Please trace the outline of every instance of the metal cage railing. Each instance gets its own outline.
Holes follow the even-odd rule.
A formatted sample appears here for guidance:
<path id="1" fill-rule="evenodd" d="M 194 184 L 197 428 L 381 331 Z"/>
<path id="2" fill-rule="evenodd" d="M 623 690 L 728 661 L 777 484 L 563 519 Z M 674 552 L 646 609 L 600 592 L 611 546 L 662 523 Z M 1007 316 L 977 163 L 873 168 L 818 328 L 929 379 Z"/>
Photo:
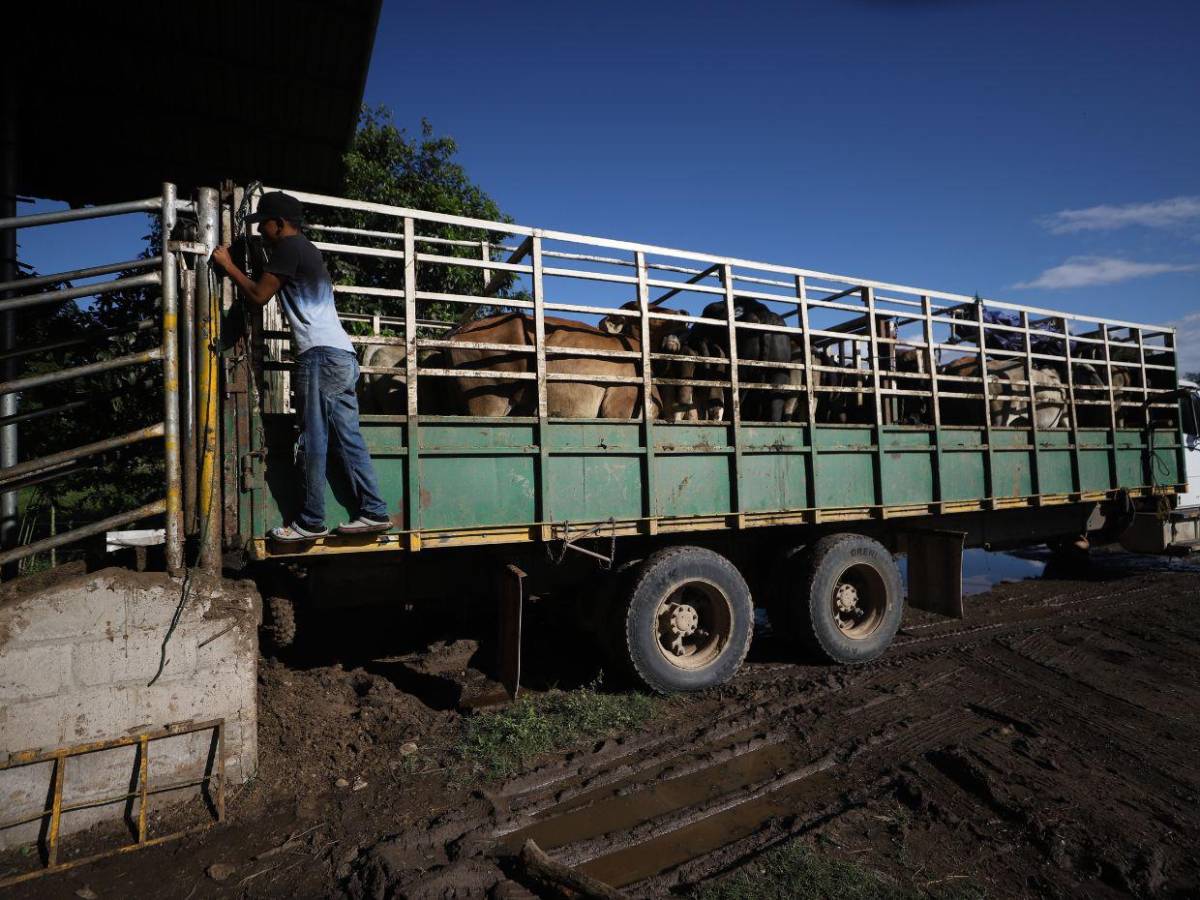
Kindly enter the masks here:
<path id="1" fill-rule="evenodd" d="M 160 196 L 127 202 L 0 219 L 0 232 L 137 213 L 157 215 L 163 242 L 155 256 L 27 278 L 16 278 L 0 283 L 0 315 L 138 288 L 158 288 L 160 301 L 157 315 L 120 329 L 102 329 L 42 346 L 6 348 L 1 358 L 7 367 L 0 394 L 9 400 L 0 424 L 5 464 L 0 471 L 0 491 L 5 499 L 7 543 L 0 553 L 0 564 L 6 564 L 67 545 L 127 524 L 162 515 L 165 519 L 166 560 L 169 571 L 179 571 L 183 565 L 183 518 L 180 401 L 180 271 L 186 256 L 206 258 L 211 246 L 173 240 L 179 214 L 195 216 L 198 204 L 177 199 L 175 185 L 164 182 Z M 123 447 L 161 439 L 164 464 L 164 494 L 159 499 L 42 539 L 15 546 L 11 535 L 17 493 L 24 488 L 75 473 L 77 462 Z M 67 415 L 92 401 L 88 394 L 60 405 L 20 412 L 12 398 L 25 397 L 43 387 L 124 369 L 155 364 L 162 366 L 162 421 L 123 433 L 34 457 L 20 458 L 19 427 L 38 427 L 46 417 Z M 98 345 L 120 333 L 137 333 L 157 330 L 160 338 L 155 346 L 119 357 L 16 377 L 19 361 L 65 349 Z M 39 291 L 48 285 L 69 283 L 113 274 L 119 277 L 79 285 Z M 190 346 L 190 331 L 185 336 L 185 346 Z M 189 422 L 191 405 L 184 405 Z"/>
<path id="2" fill-rule="evenodd" d="M 756 391 L 796 397 L 785 425 L 832 427 L 843 423 L 934 432 L 929 451 L 941 456 L 964 448 L 943 444 L 942 435 L 958 428 L 982 428 L 989 496 L 993 496 L 993 455 L 1009 449 L 993 441 L 993 432 L 1018 429 L 1032 433 L 1034 494 L 1037 490 L 1039 433 L 1053 429 L 1067 435 L 1074 451 L 1080 431 L 1106 431 L 1111 451 L 1119 429 L 1179 429 L 1178 404 L 1169 395 L 1177 386 L 1174 330 L 1161 326 L 1076 314 L 794 267 L 313 194 L 288 191 L 309 207 L 315 245 L 329 257 L 369 258 L 396 267 L 393 283 L 336 284 L 337 295 L 375 298 L 377 313 L 343 315 L 344 321 L 372 321 L 374 333 L 353 338 L 357 345 L 392 344 L 405 348 L 402 363 L 364 369 L 365 377 L 385 375 L 402 388 L 400 409 L 374 410 L 373 419 L 406 424 L 409 458 L 424 453 L 414 433 L 418 420 L 436 419 L 420 408 L 421 384 L 431 379 L 482 379 L 527 385 L 532 399 L 524 413 L 508 416 L 544 427 L 554 418 L 547 396 L 562 382 L 633 387 L 640 401 L 627 418 L 642 420 L 644 447 L 653 448 L 652 430 L 662 425 L 660 392 L 674 388 L 718 391 L 724 398 L 716 420 L 732 424 L 733 453 L 739 458 L 746 441 L 741 425 L 750 421 L 743 407 Z M 419 314 L 431 302 L 461 309 L 460 326 L 482 305 L 530 315 L 533 336 L 529 343 L 481 342 L 468 345 L 526 361 L 506 368 L 438 366 L 430 353 L 463 346 Z M 547 316 L 559 313 L 611 324 L 629 321 L 635 342 L 622 349 L 564 348 L 547 339 Z M 699 325 L 725 331 L 723 356 L 667 352 L 651 339 L 665 324 L 687 330 Z M 785 335 L 794 352 L 788 360 L 739 359 L 739 339 L 752 332 Z M 460 293 L 429 291 L 421 276 L 437 267 L 477 272 L 474 291 Z M 630 363 L 625 374 L 576 373 L 555 362 L 591 358 Z M 774 324 L 739 320 L 737 306 L 755 300 L 781 317 Z M 703 377 L 672 377 L 669 367 L 684 360 L 702 367 Z M 351 227 L 332 220 L 349 214 L 371 219 L 372 227 Z M 288 332 L 277 322 L 263 336 L 282 343 Z M 481 236 L 459 240 L 429 233 L 449 229 Z M 416 496 L 419 462 L 412 460 L 410 496 Z M 498 285 L 506 280 L 519 291 L 497 296 Z M 267 367 L 285 371 L 289 365 L 278 355 Z M 653 480 L 652 459 L 647 459 L 647 483 Z M 458 409 L 455 420 L 474 420 Z"/>

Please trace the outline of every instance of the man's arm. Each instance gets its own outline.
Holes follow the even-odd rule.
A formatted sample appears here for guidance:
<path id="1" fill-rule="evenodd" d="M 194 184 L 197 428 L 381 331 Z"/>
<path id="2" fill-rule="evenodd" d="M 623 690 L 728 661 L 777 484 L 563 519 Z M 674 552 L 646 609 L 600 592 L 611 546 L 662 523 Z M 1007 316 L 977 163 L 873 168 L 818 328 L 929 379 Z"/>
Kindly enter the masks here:
<path id="1" fill-rule="evenodd" d="M 212 255 L 212 261 L 222 266 L 249 300 L 260 306 L 265 306 L 272 298 L 282 285 L 280 277 L 273 273 L 265 273 L 257 283 L 252 280 L 233 263 L 228 246 L 217 246 Z"/>

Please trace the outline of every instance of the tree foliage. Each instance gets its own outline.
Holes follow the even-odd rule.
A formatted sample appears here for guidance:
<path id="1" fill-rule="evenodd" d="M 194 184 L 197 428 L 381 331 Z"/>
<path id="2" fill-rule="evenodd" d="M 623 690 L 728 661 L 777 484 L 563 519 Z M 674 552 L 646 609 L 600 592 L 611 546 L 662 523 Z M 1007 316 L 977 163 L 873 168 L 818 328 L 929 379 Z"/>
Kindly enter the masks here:
<path id="1" fill-rule="evenodd" d="M 363 108 L 352 146 L 345 157 L 345 196 L 352 199 L 457 216 L 505 222 L 512 221 L 480 186 L 473 182 L 456 158 L 458 146 L 451 136 L 436 136 L 430 123 L 422 119 L 420 136 L 410 136 L 396 125 L 386 107 Z M 404 284 L 404 265 L 401 259 L 339 254 L 327 260 L 334 283 L 401 290 Z M 395 216 L 352 210 L 337 210 L 322 219 L 322 224 L 397 235 L 393 238 L 332 233 L 325 239 L 391 250 L 403 250 L 403 221 Z M 482 242 L 493 244 L 501 237 L 486 230 L 421 222 L 418 235 L 468 244 L 417 242 L 417 251 L 451 257 L 483 258 Z M 419 290 L 437 293 L 477 296 L 483 287 L 483 273 L 478 267 L 428 264 L 419 267 Z M 403 315 L 403 299 L 338 295 L 339 310 L 399 317 Z M 454 321 L 469 313 L 470 307 L 445 302 L 423 301 L 418 306 L 418 318 Z M 509 296 L 513 281 L 509 274 L 492 271 L 492 286 L 497 296 Z"/>

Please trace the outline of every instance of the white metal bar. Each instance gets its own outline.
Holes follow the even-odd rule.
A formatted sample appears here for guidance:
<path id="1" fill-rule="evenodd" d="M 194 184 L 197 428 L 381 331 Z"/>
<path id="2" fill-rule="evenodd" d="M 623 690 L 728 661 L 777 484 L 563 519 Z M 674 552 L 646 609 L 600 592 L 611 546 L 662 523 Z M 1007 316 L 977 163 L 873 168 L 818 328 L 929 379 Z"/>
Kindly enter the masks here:
<path id="1" fill-rule="evenodd" d="M 399 217 L 410 217 L 424 221 L 510 234 L 532 235 L 536 232 L 545 240 L 587 244 L 598 247 L 666 256 L 710 264 L 714 263 L 791 276 L 801 275 L 809 279 L 821 279 L 856 286 L 919 295 L 971 304 L 975 298 L 971 296 L 800 268 L 639 243 L 584 235 L 423 211 L 364 201 L 358 201 L 307 192 L 290 190 L 290 194 L 307 204 L 373 212 Z M 997 308 L 1028 312 L 1055 317 L 1065 316 L 1074 321 L 1098 322 L 1103 321 L 1115 326 L 1155 330 L 1165 334 L 1175 332 L 1163 326 L 1142 324 L 1111 319 L 1065 314 L 1059 311 L 986 299 L 986 305 Z M 461 265 L 466 260 L 448 259 Z"/>

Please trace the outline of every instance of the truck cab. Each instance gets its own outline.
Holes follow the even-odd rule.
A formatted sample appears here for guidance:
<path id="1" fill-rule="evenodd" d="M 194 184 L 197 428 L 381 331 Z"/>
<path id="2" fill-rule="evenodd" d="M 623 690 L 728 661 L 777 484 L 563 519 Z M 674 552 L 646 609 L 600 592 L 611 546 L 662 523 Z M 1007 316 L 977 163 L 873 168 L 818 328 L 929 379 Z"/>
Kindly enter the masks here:
<path id="1" fill-rule="evenodd" d="M 1200 507 L 1200 385 L 1189 381 L 1180 381 L 1180 389 L 1186 389 L 1187 393 L 1181 400 L 1187 482 L 1186 492 L 1179 497 L 1179 511 L 1187 509 L 1196 510 Z"/>
<path id="2" fill-rule="evenodd" d="M 1130 552 L 1184 555 L 1200 551 L 1200 384 L 1180 379 L 1177 393 L 1180 404 L 1180 415 L 1182 467 L 1186 473 L 1187 488 L 1175 496 L 1174 509 L 1167 505 L 1167 498 L 1159 497 L 1157 505 L 1139 508 L 1130 527 L 1122 535 L 1119 542 Z"/>

